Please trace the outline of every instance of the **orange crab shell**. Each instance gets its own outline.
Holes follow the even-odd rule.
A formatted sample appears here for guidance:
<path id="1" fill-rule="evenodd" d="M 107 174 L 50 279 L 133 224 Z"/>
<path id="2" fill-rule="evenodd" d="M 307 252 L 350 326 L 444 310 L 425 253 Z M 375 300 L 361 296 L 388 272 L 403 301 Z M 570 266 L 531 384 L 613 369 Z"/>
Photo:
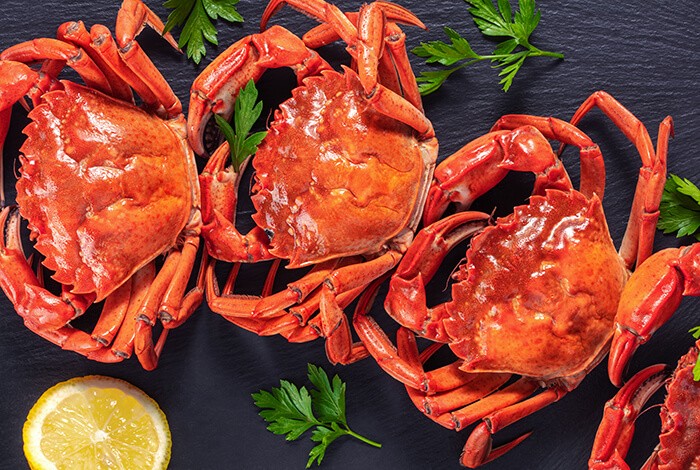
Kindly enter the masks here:
<path id="1" fill-rule="evenodd" d="M 667 463 L 675 468 L 700 468 L 700 412 L 700 382 L 694 380 L 693 369 L 698 359 L 700 341 L 686 355 L 681 358 L 671 380 L 667 384 L 667 397 L 661 409 L 662 430 L 658 452 L 659 463 Z"/>
<path id="2" fill-rule="evenodd" d="M 514 213 L 502 219 L 473 239 L 467 254 L 467 262 L 456 275 L 459 282 L 453 285 L 452 294 L 453 302 L 449 304 L 450 318 L 444 321 L 449 337 L 460 339 L 450 345 L 456 354 L 465 360 L 462 369 L 469 371 L 509 372 L 544 379 L 582 377 L 586 370 L 597 362 L 609 342 L 613 329 L 613 322 L 622 289 L 629 275 L 611 240 L 600 200 L 595 196 L 589 200 L 578 191 L 547 190 L 546 196 L 533 196 L 529 204 L 515 208 Z"/>
<path id="3" fill-rule="evenodd" d="M 333 71 L 324 71 L 322 75 L 304 79 L 304 86 L 294 89 L 292 98 L 280 105 L 266 138 L 253 161 L 256 172 L 256 182 L 252 199 L 257 212 L 252 219 L 271 236 L 271 253 L 277 257 L 289 259 L 289 267 L 303 266 L 342 256 L 380 252 L 389 240 L 397 236 L 417 218 L 418 200 L 429 171 L 424 165 L 425 155 L 437 155 L 437 145 L 435 139 L 420 143 L 410 127 L 376 111 L 368 104 L 356 73 L 346 67 L 343 74 Z"/>
<path id="4" fill-rule="evenodd" d="M 189 217 L 193 199 L 187 160 L 182 155 L 192 155 L 184 137 L 184 118 L 166 122 L 133 106 L 77 84 L 63 81 L 64 89 L 44 94 L 44 102 L 28 114 L 32 121 L 23 131 L 28 137 L 21 150 L 24 155 L 17 185 L 17 199 L 21 214 L 27 220 L 38 251 L 45 256 L 44 265 L 55 272 L 54 280 L 72 287 L 74 293 L 95 293 L 98 301 L 104 298 L 140 268 L 174 245 Z"/>

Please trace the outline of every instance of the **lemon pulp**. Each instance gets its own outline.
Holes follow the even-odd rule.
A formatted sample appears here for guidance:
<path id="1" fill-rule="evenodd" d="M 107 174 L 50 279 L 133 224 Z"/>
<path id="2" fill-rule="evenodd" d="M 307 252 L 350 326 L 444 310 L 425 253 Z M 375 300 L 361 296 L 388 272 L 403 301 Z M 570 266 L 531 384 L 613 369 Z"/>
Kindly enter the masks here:
<path id="1" fill-rule="evenodd" d="M 86 376 L 60 383 L 45 392 L 30 411 L 23 430 L 25 455 L 32 469 L 156 469 L 167 468 L 170 456 L 171 439 L 166 418 L 156 403 L 141 390 L 122 380 L 98 376 Z"/>

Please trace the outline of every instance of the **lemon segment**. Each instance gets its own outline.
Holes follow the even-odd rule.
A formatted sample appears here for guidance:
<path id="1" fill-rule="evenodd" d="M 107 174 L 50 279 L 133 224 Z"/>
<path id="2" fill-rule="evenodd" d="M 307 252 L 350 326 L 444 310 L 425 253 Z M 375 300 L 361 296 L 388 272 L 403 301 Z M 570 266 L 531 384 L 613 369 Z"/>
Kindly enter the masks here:
<path id="1" fill-rule="evenodd" d="M 29 413 L 23 429 L 24 450 L 28 463 L 33 470 L 54 469 L 58 470 L 79 469 L 166 469 L 170 458 L 171 438 L 166 417 L 155 402 L 141 390 L 122 380 L 99 376 L 89 376 L 72 379 L 58 384 L 46 391 L 35 404 Z"/>

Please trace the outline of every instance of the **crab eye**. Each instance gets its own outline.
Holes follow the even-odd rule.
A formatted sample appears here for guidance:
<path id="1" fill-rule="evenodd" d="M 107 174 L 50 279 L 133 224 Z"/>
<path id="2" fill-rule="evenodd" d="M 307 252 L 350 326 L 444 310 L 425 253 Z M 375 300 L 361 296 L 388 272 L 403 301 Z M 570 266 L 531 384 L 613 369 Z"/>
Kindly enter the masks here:
<path id="1" fill-rule="evenodd" d="M 270 241 L 272 241 L 272 240 L 274 236 L 274 231 L 271 229 L 264 229 L 264 231 Z"/>

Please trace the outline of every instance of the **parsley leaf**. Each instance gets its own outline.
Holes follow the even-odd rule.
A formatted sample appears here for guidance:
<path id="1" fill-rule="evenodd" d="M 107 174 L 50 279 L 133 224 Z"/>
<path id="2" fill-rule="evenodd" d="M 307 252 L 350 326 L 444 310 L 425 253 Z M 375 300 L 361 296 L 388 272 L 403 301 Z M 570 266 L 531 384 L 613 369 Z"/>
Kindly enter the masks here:
<path id="1" fill-rule="evenodd" d="M 280 380 L 280 388 L 274 388 L 270 391 L 262 391 L 252 394 L 255 405 L 262 409 L 259 414 L 269 423 L 267 429 L 276 434 L 285 435 L 287 440 L 295 440 L 312 427 L 316 426 L 311 435 L 311 441 L 319 443 L 310 452 L 306 468 L 310 467 L 315 462 L 320 465 L 330 444 L 340 437 L 349 435 L 377 448 L 382 445 L 353 432 L 348 426 L 345 411 L 345 396 L 346 386 L 336 374 L 331 381 L 323 369 L 309 363 L 308 368 L 308 377 L 315 388 L 308 391 L 305 386 L 300 388 L 285 380 Z"/>
<path id="2" fill-rule="evenodd" d="M 267 134 L 266 130 L 248 135 L 253 126 L 261 115 L 263 102 L 257 101 L 258 93 L 254 81 L 250 80 L 240 91 L 234 105 L 234 128 L 222 117 L 218 115 L 214 116 L 218 126 L 229 144 L 234 171 L 238 173 L 243 162 L 257 151 L 258 147 Z"/>
<path id="3" fill-rule="evenodd" d="M 700 354 L 693 369 L 694 381 L 700 381 Z M 692 328 L 689 332 L 692 334 L 695 339 L 700 339 L 700 326 L 699 326 Z"/>
<path id="4" fill-rule="evenodd" d="M 694 235 L 696 239 L 700 240 L 700 189 L 688 179 L 682 178 L 671 173 L 665 185 L 660 206 L 660 215 L 657 227 L 667 234 L 677 232 L 677 237 L 689 236 Z"/>
<path id="5" fill-rule="evenodd" d="M 308 368 L 309 379 L 317 389 L 310 391 L 314 401 L 316 410 L 320 420 L 326 422 L 339 422 L 346 425 L 345 416 L 345 396 L 346 386 L 337 375 L 333 377 L 332 385 L 328 378 L 324 370 L 309 363 Z"/>
<path id="6" fill-rule="evenodd" d="M 174 9 L 169 15 L 165 27 L 165 32 L 169 31 L 175 26 L 184 26 L 179 39 L 179 48 L 187 50 L 187 56 L 198 64 L 206 53 L 204 42 L 205 39 L 214 45 L 218 45 L 217 36 L 217 31 L 212 21 L 219 18 L 232 22 L 244 22 L 243 18 L 235 8 L 239 0 L 167 0 L 164 4 L 165 8 Z"/>
<path id="7" fill-rule="evenodd" d="M 485 36 L 495 38 L 503 38 L 490 55 L 482 55 L 475 53 L 468 41 L 452 28 L 444 28 L 444 32 L 450 40 L 449 44 L 442 41 L 433 41 L 422 43 L 411 52 L 425 59 L 427 64 L 436 63 L 447 66 L 462 62 L 460 66 L 443 71 L 433 72 L 423 72 L 417 77 L 420 93 L 426 95 L 436 91 L 452 73 L 467 65 L 481 61 L 490 60 L 495 68 L 500 68 L 500 82 L 504 91 L 508 91 L 516 75 L 528 57 L 546 56 L 562 59 L 564 54 L 540 50 L 529 42 L 530 36 L 540 21 L 541 13 L 536 8 L 534 0 L 518 0 L 519 10 L 513 14 L 509 0 L 497 0 L 498 10 L 491 0 L 465 0 L 470 6 L 469 11 L 476 25 Z"/>

